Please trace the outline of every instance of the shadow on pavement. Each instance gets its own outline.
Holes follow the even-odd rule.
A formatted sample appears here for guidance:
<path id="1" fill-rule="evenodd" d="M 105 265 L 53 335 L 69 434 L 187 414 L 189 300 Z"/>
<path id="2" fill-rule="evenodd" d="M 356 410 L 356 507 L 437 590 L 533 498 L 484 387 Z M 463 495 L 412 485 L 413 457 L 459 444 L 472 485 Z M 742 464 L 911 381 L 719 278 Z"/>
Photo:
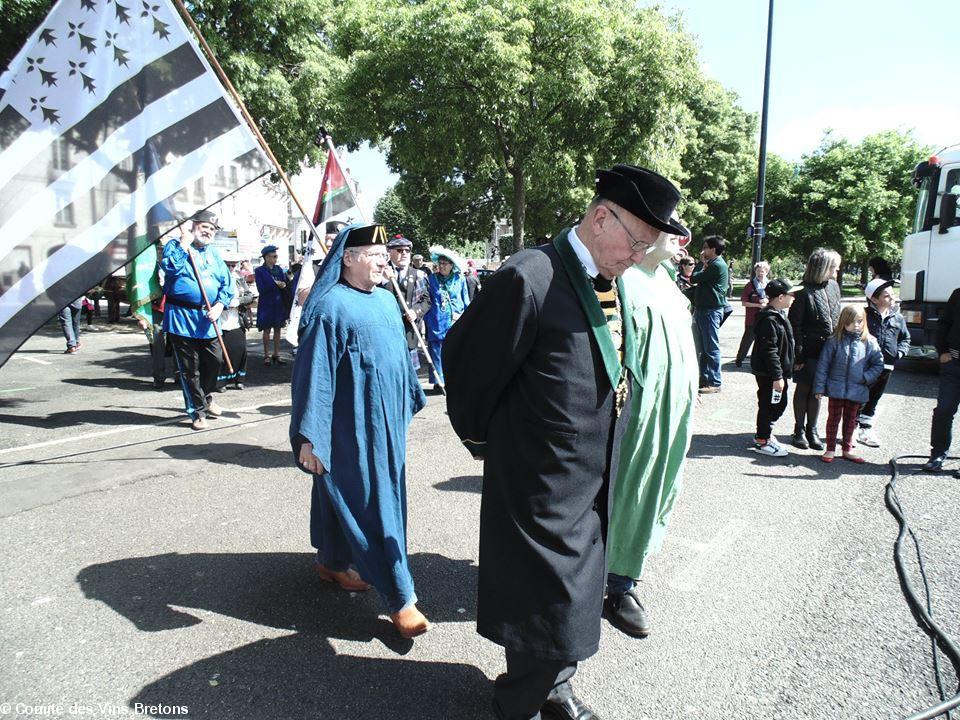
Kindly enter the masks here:
<path id="1" fill-rule="evenodd" d="M 482 476 L 476 475 L 471 476 L 460 476 L 451 478 L 433 485 L 434 488 L 445 491 L 467 492 L 479 494 L 482 492 Z"/>
<path id="2" fill-rule="evenodd" d="M 190 718 L 206 719 L 243 718 L 250 720 L 275 720 L 279 718 L 317 718 L 321 720 L 372 718 L 391 718 L 397 720 L 485 720 L 492 716 L 489 707 L 492 684 L 478 668 L 461 663 L 412 661 L 398 658 L 371 658 L 337 654 L 329 642 L 321 637 L 300 634 L 263 640 L 193 663 L 153 682 L 128 701 L 130 706 L 187 705 Z M 156 712 L 153 717 L 173 717 Z"/>
<path id="3" fill-rule="evenodd" d="M 92 410 L 68 411 L 53 413 L 44 417 L 32 417 L 24 415 L 8 415 L 0 414 L 0 424 L 6 423 L 51 429 L 77 426 L 82 424 L 111 426 L 128 425 L 151 425 L 157 422 L 157 416 L 125 410 Z"/>
<path id="4" fill-rule="evenodd" d="M 709 459 L 721 457 L 740 457 L 748 459 L 759 468 L 768 468 L 764 473 L 743 473 L 744 477 L 758 477 L 783 482 L 805 482 L 825 480 L 835 480 L 846 476 L 877 475 L 886 475 L 889 458 L 877 449 L 857 447 L 854 453 L 862 453 L 867 460 L 865 464 L 856 464 L 839 457 L 839 444 L 837 451 L 838 457 L 831 463 L 824 463 L 821 459 L 821 452 L 797 449 L 790 446 L 788 436 L 778 436 L 781 443 L 790 453 L 788 457 L 778 458 L 760 456 L 750 450 L 752 443 L 752 433 L 736 433 L 722 434 L 712 433 L 708 435 L 695 434 L 688 455 L 691 459 Z M 793 474 L 788 478 L 777 469 L 803 467 L 813 470 L 815 477 L 805 476 L 798 477 Z"/>
<path id="5" fill-rule="evenodd" d="M 237 465 L 245 468 L 256 469 L 295 468 L 292 450 L 278 450 L 255 445 L 248 445 L 240 443 L 221 443 L 209 442 L 200 444 L 190 443 L 160 447 L 157 451 L 165 453 L 171 458 L 181 460 L 193 460 L 200 459 L 219 464 Z"/>
<path id="6" fill-rule="evenodd" d="M 378 616 L 385 611 L 375 591 L 352 594 L 319 579 L 313 569 L 313 555 L 305 553 L 193 554 L 170 554 L 133 558 L 88 566 L 76 578 L 87 598 L 102 601 L 143 631 L 156 632 L 188 627 L 203 622 L 199 614 L 192 614 L 189 609 L 212 612 L 272 628 L 291 630 L 303 635 L 362 641 L 377 639 L 400 653 L 410 646 L 398 636 L 390 622 Z M 470 560 L 455 560 L 433 553 L 418 553 L 408 557 L 422 611 L 434 623 L 474 621 L 476 588 L 477 568 Z"/>
<path id="7" fill-rule="evenodd" d="M 109 388 L 113 389 L 137 391 L 144 390 L 156 391 L 153 386 L 152 380 L 140 379 L 132 377 L 112 377 L 90 378 L 66 378 L 61 381 L 67 384 L 97 388 Z"/>

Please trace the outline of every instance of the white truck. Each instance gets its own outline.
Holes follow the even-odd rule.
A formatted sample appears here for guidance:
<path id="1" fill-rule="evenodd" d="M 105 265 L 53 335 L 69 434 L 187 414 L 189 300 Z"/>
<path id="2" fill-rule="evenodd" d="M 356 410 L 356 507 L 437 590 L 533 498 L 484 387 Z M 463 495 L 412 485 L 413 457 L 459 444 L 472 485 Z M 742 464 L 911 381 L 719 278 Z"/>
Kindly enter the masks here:
<path id="1" fill-rule="evenodd" d="M 911 354 L 932 355 L 934 337 L 939 316 L 953 290 L 960 286 L 960 225 L 957 218 L 957 199 L 960 192 L 960 144 L 943 149 L 915 167 L 913 181 L 918 190 L 917 202 L 912 233 L 905 237 L 900 286 L 901 310 L 910 331 L 913 348 Z"/>

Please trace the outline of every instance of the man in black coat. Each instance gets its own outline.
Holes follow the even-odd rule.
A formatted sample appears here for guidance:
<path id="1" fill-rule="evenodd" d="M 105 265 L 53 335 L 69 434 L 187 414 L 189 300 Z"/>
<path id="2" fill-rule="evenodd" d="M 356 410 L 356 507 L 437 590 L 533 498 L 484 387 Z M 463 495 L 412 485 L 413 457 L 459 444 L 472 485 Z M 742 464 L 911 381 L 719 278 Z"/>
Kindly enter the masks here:
<path id="1" fill-rule="evenodd" d="M 394 275 L 406 302 L 408 313 L 404 318 L 404 327 L 412 364 L 416 371 L 420 368 L 418 344 L 414 330 L 414 325 L 423 336 L 423 318 L 431 307 L 431 302 L 426 273 L 412 266 L 411 261 L 412 242 L 401 235 L 397 235 L 386 244 L 390 255 L 389 269 Z M 380 286 L 393 293 L 392 285 L 388 280 Z M 398 298 L 397 302 L 403 316 L 403 311 Z"/>
<path id="2" fill-rule="evenodd" d="M 598 173 L 595 196 L 577 227 L 563 231 L 549 244 L 516 253 L 490 278 L 446 337 L 443 353 L 449 418 L 464 445 L 485 463 L 480 525 L 478 633 L 506 648 L 507 672 L 496 679 L 493 705 L 498 718 L 508 720 L 553 717 L 586 720 L 598 717 L 574 695 L 570 683 L 578 663 L 598 651 L 605 576 L 605 538 L 620 438 L 628 417 L 630 375 L 642 386 L 642 373 L 637 364 L 636 331 L 631 310 L 620 303 L 624 295 L 619 277 L 642 258 L 661 232 L 688 234 L 671 216 L 680 196 L 670 181 L 644 168 L 621 165 Z"/>

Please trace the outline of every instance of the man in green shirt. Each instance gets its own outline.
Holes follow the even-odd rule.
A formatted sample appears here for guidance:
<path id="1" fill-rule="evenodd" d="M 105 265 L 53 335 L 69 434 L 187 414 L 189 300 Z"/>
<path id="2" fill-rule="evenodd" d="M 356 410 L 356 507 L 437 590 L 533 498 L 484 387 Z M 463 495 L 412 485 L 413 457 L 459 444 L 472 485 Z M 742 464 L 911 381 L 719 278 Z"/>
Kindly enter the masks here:
<path id="1" fill-rule="evenodd" d="M 694 286 L 693 299 L 694 310 L 693 317 L 699 338 L 700 348 L 700 394 L 719 393 L 722 382 L 720 366 L 721 360 L 719 341 L 719 330 L 727 303 L 726 299 L 729 275 L 727 264 L 722 256 L 725 249 L 725 240 L 719 236 L 708 236 L 705 240 L 700 255 L 703 267 L 691 276 L 691 282 Z"/>

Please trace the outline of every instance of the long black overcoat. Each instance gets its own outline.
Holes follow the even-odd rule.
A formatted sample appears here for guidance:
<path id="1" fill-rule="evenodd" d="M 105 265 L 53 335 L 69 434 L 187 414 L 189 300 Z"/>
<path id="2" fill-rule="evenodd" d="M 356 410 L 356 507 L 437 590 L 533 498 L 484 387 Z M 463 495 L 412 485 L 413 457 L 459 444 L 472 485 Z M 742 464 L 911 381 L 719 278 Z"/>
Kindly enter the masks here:
<path id="1" fill-rule="evenodd" d="M 478 605 L 478 633 L 502 646 L 543 658 L 571 660 L 586 659 L 598 649 L 605 576 L 605 534 L 611 496 L 610 479 L 616 477 L 619 437 L 625 424 L 618 421 L 614 409 L 615 387 L 622 369 L 589 279 L 568 245 L 565 231 L 553 243 L 518 253 L 484 283 L 484 288 L 447 335 L 443 351 L 449 417 L 456 432 L 474 454 L 485 458 L 481 509 Z M 632 327 L 626 327 L 626 357 L 636 356 Z"/>

